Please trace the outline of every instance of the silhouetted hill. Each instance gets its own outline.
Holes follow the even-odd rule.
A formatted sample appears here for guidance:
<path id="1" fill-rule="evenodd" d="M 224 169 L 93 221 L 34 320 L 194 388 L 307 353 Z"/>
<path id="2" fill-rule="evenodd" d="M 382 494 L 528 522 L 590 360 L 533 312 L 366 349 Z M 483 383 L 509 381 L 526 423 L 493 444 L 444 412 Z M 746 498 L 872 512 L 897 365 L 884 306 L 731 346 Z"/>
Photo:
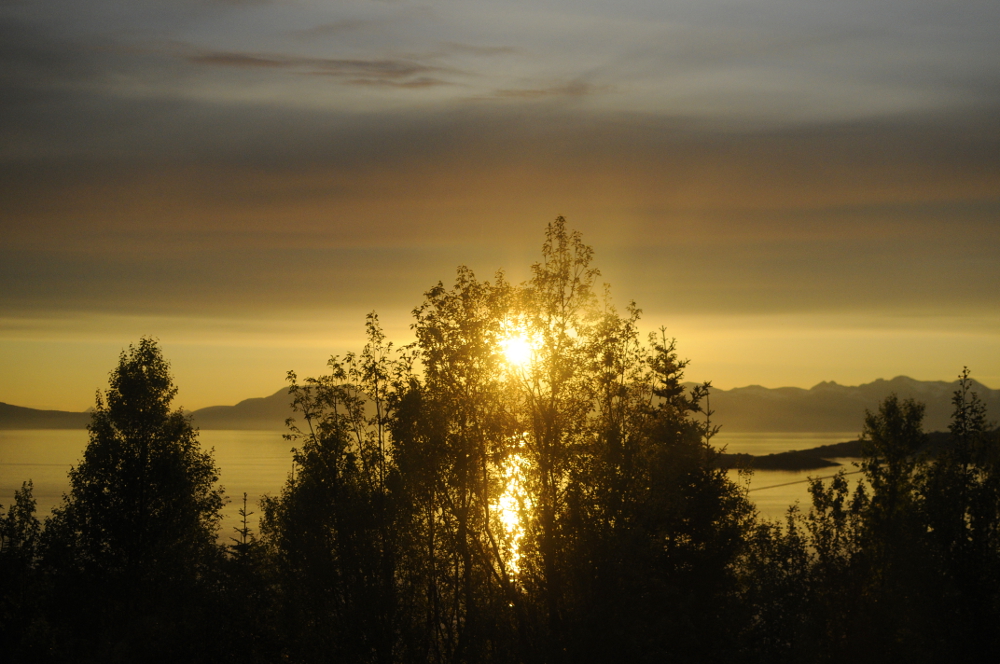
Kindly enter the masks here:
<path id="1" fill-rule="evenodd" d="M 207 430 L 232 429 L 245 430 L 285 430 L 285 420 L 293 414 L 289 404 L 291 399 L 286 387 L 267 397 L 246 399 L 233 406 L 212 406 L 190 412 L 195 426 Z M 0 429 L 83 429 L 90 422 L 90 413 L 33 409 L 0 403 Z"/>
<path id="2" fill-rule="evenodd" d="M 90 414 L 86 412 L 75 412 L 52 410 L 41 410 L 16 406 L 0 402 L 0 429 L 84 429 L 90 420 Z"/>
<path id="3" fill-rule="evenodd" d="M 712 390 L 710 404 L 714 411 L 713 420 L 727 432 L 861 431 L 865 409 L 875 410 L 882 399 L 894 392 L 902 399 L 913 398 L 926 404 L 925 430 L 946 430 L 953 410 L 951 399 L 958 382 L 932 381 L 918 381 L 902 375 L 887 381 L 882 379 L 858 386 L 843 386 L 833 382 L 822 382 L 809 389 L 789 387 L 771 389 L 755 385 L 727 390 Z M 985 403 L 990 417 L 996 419 L 1000 411 L 1000 390 L 994 390 L 972 380 L 974 390 Z"/>
<path id="4" fill-rule="evenodd" d="M 802 450 L 796 450 L 765 455 L 754 455 L 742 453 L 732 454 L 724 453 L 719 455 L 719 466 L 725 468 L 751 468 L 757 470 L 784 470 L 797 471 L 836 467 L 843 465 L 833 459 L 844 458 L 852 458 L 856 459 L 861 457 L 861 440 L 852 440 L 839 443 L 819 446 Z M 950 447 L 950 434 L 946 431 L 935 431 L 928 433 L 926 443 L 918 452 L 935 456 Z M 994 435 L 1000 434 L 999 429 Z"/>
<path id="5" fill-rule="evenodd" d="M 246 399 L 233 406 L 212 406 L 196 410 L 191 413 L 194 425 L 202 429 L 280 430 L 285 430 L 285 420 L 294 415 L 290 405 L 291 398 L 286 387 L 267 397 Z"/>

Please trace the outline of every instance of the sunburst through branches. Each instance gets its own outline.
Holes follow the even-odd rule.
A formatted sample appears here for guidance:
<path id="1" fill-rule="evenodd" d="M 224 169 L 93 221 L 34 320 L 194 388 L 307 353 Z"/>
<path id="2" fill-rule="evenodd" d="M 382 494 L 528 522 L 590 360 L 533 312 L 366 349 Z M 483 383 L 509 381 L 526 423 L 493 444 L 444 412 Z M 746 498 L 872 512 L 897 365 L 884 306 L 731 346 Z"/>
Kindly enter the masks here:
<path id="1" fill-rule="evenodd" d="M 511 368 L 523 371 L 529 367 L 534 360 L 539 344 L 536 338 L 532 335 L 524 324 L 513 322 L 503 325 L 503 335 L 499 343 L 506 364 Z"/>

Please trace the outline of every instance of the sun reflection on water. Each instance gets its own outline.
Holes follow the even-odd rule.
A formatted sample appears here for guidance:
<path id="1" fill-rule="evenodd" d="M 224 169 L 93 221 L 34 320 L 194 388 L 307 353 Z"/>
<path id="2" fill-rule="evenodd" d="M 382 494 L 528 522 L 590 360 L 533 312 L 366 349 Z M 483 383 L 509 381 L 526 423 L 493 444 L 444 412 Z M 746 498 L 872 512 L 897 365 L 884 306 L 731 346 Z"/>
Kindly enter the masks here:
<path id="1" fill-rule="evenodd" d="M 530 464 L 527 458 L 519 453 L 513 453 L 505 460 L 501 470 L 504 483 L 504 490 L 492 507 L 503 528 L 503 540 L 506 558 L 505 562 L 511 576 L 519 575 L 522 556 L 521 546 L 526 530 L 525 526 L 526 516 L 532 508 L 532 502 L 526 486 L 526 474 Z"/>

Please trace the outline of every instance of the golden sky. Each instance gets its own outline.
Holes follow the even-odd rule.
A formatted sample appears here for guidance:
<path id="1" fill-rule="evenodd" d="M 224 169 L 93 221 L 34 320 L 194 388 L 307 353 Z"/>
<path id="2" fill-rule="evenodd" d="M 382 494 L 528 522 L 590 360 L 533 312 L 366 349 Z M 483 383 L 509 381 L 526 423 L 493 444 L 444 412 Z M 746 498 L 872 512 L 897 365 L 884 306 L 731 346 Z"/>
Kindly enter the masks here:
<path id="1" fill-rule="evenodd" d="M 951 381 L 966 364 L 988 386 L 1000 387 L 1000 7 L 994 0 L 845 2 L 775 0 L 454 2 L 145 0 L 6 0 L 0 8 L 0 402 L 77 411 L 90 406 L 122 348 L 145 334 L 159 337 L 176 374 L 182 406 L 194 408 L 268 394 L 281 387 L 285 371 L 319 372 L 327 357 L 359 346 L 365 312 L 376 309 L 397 339 L 408 339 L 408 314 L 428 288 L 466 263 L 485 279 L 501 266 L 516 280 L 538 256 L 545 224 L 560 213 L 583 233 L 619 303 L 637 300 L 650 330 L 664 324 L 692 363 L 687 376 L 726 388 L 749 384 L 810 386 L 825 379 L 850 384 L 899 375 Z"/>

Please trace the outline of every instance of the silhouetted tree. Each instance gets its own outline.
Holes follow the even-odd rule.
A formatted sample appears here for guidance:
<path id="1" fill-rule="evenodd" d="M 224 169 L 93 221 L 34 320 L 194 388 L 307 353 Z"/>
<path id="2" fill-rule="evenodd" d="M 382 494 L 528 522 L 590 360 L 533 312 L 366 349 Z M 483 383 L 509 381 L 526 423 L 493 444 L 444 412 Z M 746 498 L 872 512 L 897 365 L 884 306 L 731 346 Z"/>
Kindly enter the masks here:
<path id="1" fill-rule="evenodd" d="M 414 311 L 415 343 L 399 350 L 387 341 L 374 312 L 366 320 L 367 342 L 360 353 L 330 358 L 328 375 L 301 380 L 289 371 L 293 470 L 279 495 L 262 499 L 260 537 L 250 531 L 246 493 L 232 545 L 216 541 L 223 496 L 212 454 L 201 449 L 188 417 L 170 408 L 177 391 L 157 343 L 145 338 L 122 354 L 107 391 L 98 395 L 83 459 L 69 474 L 70 492 L 40 530 L 29 481 L 0 516 L 0 646 L 7 661 L 106 662 L 545 662 L 673 661 L 822 662 L 998 658 L 1000 610 L 1000 441 L 964 370 L 955 397 L 949 444 L 935 457 L 924 453 L 923 405 L 891 395 L 864 418 L 860 483 L 852 493 L 843 470 L 828 483 L 811 480 L 809 509 L 791 507 L 783 523 L 759 519 L 742 488 L 720 466 L 707 404 L 710 385 L 684 386 L 685 362 L 663 330 L 643 338 L 636 303 L 616 310 L 608 289 L 598 298 L 592 251 L 560 216 L 547 229 L 541 257 L 524 284 L 510 284 L 501 271 L 491 283 L 460 266 L 452 288 L 438 282 Z"/>
<path id="2" fill-rule="evenodd" d="M 460 268 L 453 289 L 437 284 L 415 312 L 418 355 L 423 379 L 412 383 L 394 420 L 395 446 L 404 482 L 423 503 L 419 525 L 431 595 L 426 621 L 435 634 L 434 657 L 442 660 L 549 661 L 691 654 L 714 636 L 719 653 L 734 641 L 718 637 L 736 600 L 735 563 L 751 511 L 739 491 L 716 466 L 708 440 L 712 427 L 696 419 L 706 386 L 687 396 L 680 382 L 684 366 L 662 334 L 644 345 L 638 333 L 639 310 L 632 305 L 624 318 L 595 296 L 591 249 L 558 218 L 547 230 L 542 259 L 523 286 L 509 285 L 500 273 L 494 282 L 478 281 L 468 268 Z M 515 483 L 520 493 L 516 509 L 519 530 L 514 536 L 499 516 L 498 504 Z M 522 348 L 519 362 L 505 357 L 504 346 L 514 341 Z"/>
<path id="3" fill-rule="evenodd" d="M 279 496 L 263 501 L 262 542 L 274 577 L 283 654 L 293 660 L 481 662 L 590 660 L 698 655 L 710 643 L 713 658 L 732 651 L 738 616 L 736 563 L 752 512 L 742 493 L 717 466 L 709 440 L 715 428 L 698 418 L 707 384 L 687 394 L 681 383 L 684 365 L 662 333 L 643 344 L 638 331 L 639 309 L 631 304 L 625 317 L 594 295 L 593 251 L 560 218 L 548 227 L 540 261 L 525 284 L 511 285 L 500 272 L 493 282 L 478 280 L 469 268 L 460 267 L 453 287 L 437 284 L 414 311 L 416 343 L 397 357 L 372 314 L 368 321 L 368 342 L 360 355 L 330 360 L 331 374 L 301 382 L 292 373 L 290 392 L 301 419 L 290 423 L 296 468 Z"/>
<path id="4" fill-rule="evenodd" d="M 745 615 L 741 625 L 743 632 L 740 639 L 744 661 L 764 663 L 810 661 L 803 653 L 821 654 L 824 642 L 806 638 L 814 609 L 814 585 L 811 578 L 813 555 L 809 533 L 804 527 L 798 504 L 789 508 L 784 522 L 762 520 L 754 526 L 743 551 L 744 557 L 741 563 L 742 592 Z"/>
<path id="5" fill-rule="evenodd" d="M 14 493 L 14 503 L 7 509 L 4 516 L 2 504 L 0 507 L 0 554 L 10 559 L 18 559 L 25 562 L 31 562 L 35 556 L 40 532 L 40 523 L 35 515 L 37 501 L 33 498 L 33 485 L 30 480 L 22 483 L 22 487 Z"/>
<path id="6" fill-rule="evenodd" d="M 932 631 L 926 585 L 927 576 L 931 571 L 923 544 L 923 529 L 917 514 L 916 472 L 920 463 L 918 453 L 927 442 L 922 427 L 925 406 L 911 399 L 901 401 L 892 393 L 881 403 L 876 413 L 866 412 L 862 438 L 862 470 L 871 490 L 870 503 L 866 508 L 861 554 L 866 560 L 868 578 L 862 596 L 865 600 L 859 618 L 867 629 L 852 637 L 852 648 L 863 642 L 872 657 L 881 660 L 903 657 L 918 660 L 928 657 L 925 639 Z"/>
<path id="7" fill-rule="evenodd" d="M 5 512 L 0 505 L 0 647 L 7 662 L 36 661 L 43 656 L 47 645 L 47 626 L 41 611 L 41 586 L 35 566 L 40 534 L 40 523 L 35 515 L 36 502 L 32 493 L 32 481 L 26 481 L 14 495 L 14 501 Z"/>
<path id="8" fill-rule="evenodd" d="M 238 511 L 240 526 L 234 527 L 237 537 L 231 537 L 226 558 L 223 562 L 219 583 L 222 587 L 222 608 L 224 615 L 220 632 L 216 636 L 213 645 L 219 661 L 245 664 L 270 663 L 281 659 L 280 613 L 277 606 L 278 595 L 275 590 L 277 571 L 271 563 L 266 547 L 253 532 L 249 524 L 249 517 L 255 513 L 248 509 L 247 493 L 244 493 L 242 505 Z"/>
<path id="9" fill-rule="evenodd" d="M 940 661 L 957 655 L 987 652 L 993 638 L 988 619 L 978 620 L 994 606 L 998 595 L 989 586 L 991 564 L 975 567 L 976 556 L 963 557 L 971 548 L 971 497 L 978 490 L 973 475 L 984 477 L 990 464 L 983 458 L 981 467 L 972 463 L 973 453 L 962 437 L 979 440 L 985 427 L 982 411 L 964 392 L 964 382 L 957 394 L 951 446 L 935 459 L 923 453 L 927 436 L 922 432 L 923 404 L 889 395 L 874 412 L 866 412 L 862 441 L 862 481 L 851 495 L 843 470 L 827 486 L 815 479 L 810 486 L 811 506 L 807 513 L 791 512 L 784 530 L 773 524 L 759 525 L 746 562 L 749 607 L 754 618 L 748 626 L 748 654 L 760 661 L 839 661 L 847 657 L 861 661 Z M 988 515 L 980 523 L 992 521 Z"/>
<path id="10" fill-rule="evenodd" d="M 950 650 L 955 657 L 1000 657 L 1000 640 L 995 629 L 1000 617 L 1000 440 L 994 426 L 988 422 L 984 405 L 972 388 L 967 367 L 959 377 L 959 383 L 952 400 L 954 410 L 949 430 L 949 445 L 921 470 L 919 481 L 919 504 L 927 539 L 927 544 L 938 583 L 934 589 L 934 599 L 940 608 L 939 616 L 942 632 L 949 635 L 954 643 Z"/>
<path id="11" fill-rule="evenodd" d="M 99 395 L 88 428 L 90 439 L 81 462 L 69 471 L 70 491 L 45 525 L 45 563 L 54 578 L 64 625 L 72 625 L 72 639 L 93 644 L 95 656 L 103 659 L 191 657 L 197 641 L 191 633 L 208 628 L 208 622 L 198 619 L 199 590 L 222 554 L 216 539 L 223 498 L 223 490 L 215 485 L 219 474 L 210 452 L 203 451 L 187 415 L 169 408 L 176 393 L 167 363 L 155 341 L 145 338 L 121 354 L 118 366 L 109 376 L 110 389 Z"/>
<path id="12" fill-rule="evenodd" d="M 294 373 L 289 374 L 294 407 L 305 422 L 301 425 L 289 419 L 291 431 L 287 438 L 298 445 L 294 450 L 295 469 L 279 496 L 263 500 L 262 538 L 271 554 L 281 592 L 279 617 L 286 655 L 296 661 L 311 662 L 339 659 L 358 662 L 392 662 L 399 647 L 398 547 L 404 531 L 396 526 L 398 501 L 393 493 L 399 478 L 389 453 L 387 396 L 398 371 L 406 371 L 405 355 L 397 365 L 391 344 L 386 343 L 376 315 L 370 314 L 367 323 L 368 343 L 360 355 L 330 359 L 331 374 L 299 383 Z"/>

